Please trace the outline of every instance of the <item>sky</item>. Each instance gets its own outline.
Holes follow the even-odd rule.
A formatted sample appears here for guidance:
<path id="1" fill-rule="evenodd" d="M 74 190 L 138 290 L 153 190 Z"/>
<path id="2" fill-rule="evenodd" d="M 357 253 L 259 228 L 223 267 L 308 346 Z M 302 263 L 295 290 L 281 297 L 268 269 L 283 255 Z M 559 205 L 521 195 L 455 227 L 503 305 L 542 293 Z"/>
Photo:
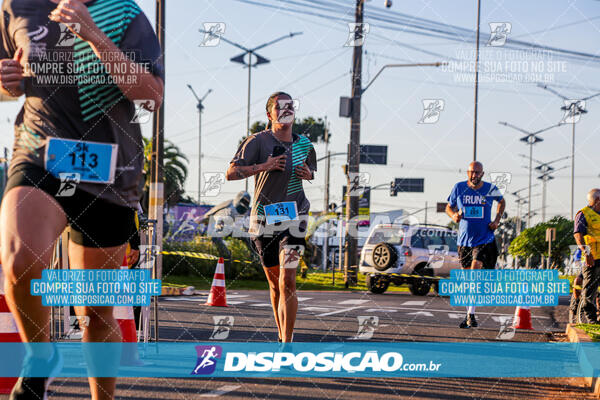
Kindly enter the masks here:
<path id="1" fill-rule="evenodd" d="M 315 12 L 321 2 L 264 0 L 263 7 L 248 1 L 220 0 L 167 0 L 166 45 L 165 137 L 177 145 L 189 157 L 189 174 L 185 189 L 195 199 L 198 191 L 198 117 L 196 102 L 186 85 L 190 83 L 201 97 L 210 89 L 202 116 L 202 173 L 224 172 L 246 130 L 247 69 L 228 60 L 242 51 L 222 41 L 216 46 L 202 46 L 204 23 L 225 23 L 225 38 L 251 48 L 292 32 L 303 33 L 258 51 L 272 62 L 252 69 L 251 96 L 251 122 L 266 120 L 264 105 L 270 93 L 283 89 L 300 102 L 297 117 L 327 118 L 330 124 L 331 152 L 346 152 L 350 131 L 350 119 L 338 117 L 340 96 L 350 96 L 352 47 L 345 47 L 349 32 L 348 23 L 354 21 L 353 13 L 339 14 L 341 20 L 288 12 L 285 7 L 312 2 Z M 360 170 L 369 174 L 369 185 L 384 184 L 401 177 L 425 178 L 425 193 L 403 193 L 391 198 L 387 187 L 371 194 L 372 212 L 403 208 L 412 212 L 445 200 L 456 182 L 466 179 L 466 168 L 472 159 L 474 84 L 464 80 L 463 63 L 474 60 L 474 36 L 463 42 L 414 34 L 401 29 L 392 30 L 371 17 L 377 12 L 398 23 L 398 13 L 474 30 L 477 16 L 475 0 L 432 0 L 394 1 L 391 9 L 385 9 L 383 0 L 372 0 L 365 3 L 365 22 L 370 24 L 363 48 L 363 87 L 384 64 L 448 61 L 448 67 L 387 68 L 363 96 L 361 139 L 362 144 L 388 145 L 388 165 L 361 165 Z M 506 49 L 511 39 L 598 55 L 597 37 L 600 31 L 600 2 L 592 0 L 548 0 L 544 1 L 481 0 L 481 78 L 479 96 L 477 156 L 489 177 L 492 172 L 511 174 L 508 193 L 528 186 L 527 159 L 519 155 L 528 153 L 528 147 L 519 140 L 524 134 L 497 123 L 502 120 L 531 132 L 557 124 L 563 116 L 561 99 L 535 85 L 540 78 L 569 98 L 581 98 L 600 91 L 598 77 L 599 61 L 575 61 L 533 52 Z M 599 186 L 600 96 L 586 102 L 587 113 L 576 125 L 576 152 L 575 209 L 583 207 L 588 189 Z M 544 141 L 533 146 L 533 158 L 546 162 L 571 154 L 571 125 L 564 125 L 540 134 Z M 559 169 L 547 188 L 547 217 L 570 214 L 570 168 Z M 0 137 L 0 146 L 12 147 L 12 124 L 21 105 L 23 101 L 0 103 L 0 126 L 8 132 Z M 303 185 L 314 210 L 323 209 L 325 161 L 320 161 L 314 182 Z M 344 179 L 342 169 L 346 156 L 332 157 L 330 200 L 340 204 Z M 510 23 L 506 46 L 487 46 L 491 23 Z M 230 198 L 245 187 L 243 181 L 226 182 L 218 196 L 203 197 L 202 201 L 211 205 Z M 442 99 L 443 107 L 436 123 L 418 123 L 423 115 L 423 100 Z M 154 24 L 155 0 L 137 0 L 150 20 Z M 533 188 L 532 210 L 541 208 L 541 184 Z M 428 222 L 446 224 L 450 219 L 430 209 Z M 507 193 L 507 211 L 511 217 L 517 213 L 515 197 Z M 354 1 L 336 0 L 335 5 L 352 8 Z M 500 80 L 499 69 L 510 73 L 511 81 Z M 315 144 L 318 158 L 325 154 L 325 145 Z M 571 165 L 568 159 L 552 165 L 558 168 Z M 146 137 L 151 134 L 149 124 L 142 127 Z M 539 213 L 531 222 L 542 221 Z"/>

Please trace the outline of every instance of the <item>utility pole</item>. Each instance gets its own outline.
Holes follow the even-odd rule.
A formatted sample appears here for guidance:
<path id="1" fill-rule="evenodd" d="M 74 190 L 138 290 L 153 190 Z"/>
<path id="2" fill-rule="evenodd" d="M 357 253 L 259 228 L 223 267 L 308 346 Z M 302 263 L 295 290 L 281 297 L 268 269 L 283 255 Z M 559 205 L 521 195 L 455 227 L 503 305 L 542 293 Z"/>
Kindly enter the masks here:
<path id="1" fill-rule="evenodd" d="M 506 122 L 499 122 L 499 124 L 512 128 L 521 132 L 526 135 L 519 140 L 529 145 L 529 165 L 528 188 L 528 206 L 527 223 L 527 227 L 530 228 L 531 226 L 531 219 L 532 215 L 531 210 L 531 197 L 532 179 L 533 145 L 544 140 L 536 135 L 561 125 L 560 123 L 534 132 L 527 131 Z"/>
<path id="2" fill-rule="evenodd" d="M 558 169 L 551 167 L 553 163 L 564 160 L 569 158 L 569 156 L 565 156 L 548 162 L 544 162 L 534 159 L 535 162 L 539 164 L 535 169 L 542 174 L 536 178 L 542 180 L 542 222 L 546 221 L 546 207 L 547 181 L 554 179 L 551 175 L 557 171 L 567 167 L 563 167 Z"/>
<path id="3" fill-rule="evenodd" d="M 323 250 L 322 265 L 323 272 L 326 272 L 328 264 L 329 248 L 328 249 L 329 236 L 328 238 L 329 230 L 329 201 L 330 179 L 330 165 L 331 155 L 329 149 L 329 132 L 327 118 L 325 115 L 325 150 L 327 158 L 326 159 L 326 164 L 325 185 L 324 196 L 323 215 L 327 218 L 325 236 L 324 234 Z"/>
<path id="4" fill-rule="evenodd" d="M 154 232 L 156 239 L 156 244 L 162 250 L 163 224 L 164 194 L 164 128 L 165 100 L 153 116 L 153 134 L 152 141 L 150 197 L 149 202 L 149 218 L 156 221 Z M 165 18 L 166 0 L 156 0 L 156 28 L 156 32 L 161 49 L 161 58 L 163 66 L 166 71 L 165 47 L 166 43 L 165 36 Z M 154 268 L 153 278 L 158 279 L 162 279 L 162 256 L 159 250 L 156 255 L 155 270 Z M 154 333 L 155 339 L 157 342 L 159 337 L 158 322 L 158 306 L 157 299 L 154 297 Z"/>
<path id="5" fill-rule="evenodd" d="M 202 155 L 201 136 L 202 116 L 202 112 L 204 108 L 203 102 L 208 95 L 213 90 L 209 88 L 205 95 L 200 99 L 190 84 L 186 85 L 190 90 L 197 101 L 197 108 L 199 116 L 199 127 L 198 140 L 199 144 L 198 151 L 199 149 L 198 176 L 198 192 L 197 201 L 199 205 L 201 204 L 202 180 L 202 173 L 201 175 L 202 167 Z"/>
<path id="6" fill-rule="evenodd" d="M 561 122 L 562 123 L 566 123 L 570 120 L 572 127 L 571 159 L 571 199 L 570 204 L 571 208 L 570 213 L 570 219 L 574 220 L 574 188 L 575 166 L 575 125 L 578 121 L 581 115 L 587 113 L 585 106 L 585 101 L 600 95 L 599 93 L 577 100 L 570 99 L 551 88 L 541 83 L 537 86 L 546 90 L 561 98 L 564 102 L 564 104 L 561 108 L 561 110 L 566 112 L 565 116 Z"/>
<path id="7" fill-rule="evenodd" d="M 357 268 L 357 239 L 354 234 L 358 229 L 356 218 L 358 214 L 358 196 L 352 195 L 352 187 L 351 176 L 355 176 L 359 173 L 360 150 L 360 126 L 362 83 L 362 61 L 363 21 L 364 0 L 356 0 L 355 20 L 356 26 L 355 33 L 355 40 L 359 45 L 353 47 L 352 89 L 351 94 L 352 101 L 351 114 L 351 128 L 346 171 L 347 178 L 346 205 L 346 238 L 344 259 L 345 265 L 345 281 L 346 287 L 356 284 L 356 273 L 350 273 L 352 268 Z"/>

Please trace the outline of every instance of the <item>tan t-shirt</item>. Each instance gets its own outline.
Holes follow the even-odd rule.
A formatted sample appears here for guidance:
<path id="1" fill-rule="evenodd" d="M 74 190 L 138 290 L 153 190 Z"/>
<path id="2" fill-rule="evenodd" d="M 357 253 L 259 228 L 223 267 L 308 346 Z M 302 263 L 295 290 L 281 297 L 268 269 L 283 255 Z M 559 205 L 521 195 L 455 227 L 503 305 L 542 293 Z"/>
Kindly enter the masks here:
<path id="1" fill-rule="evenodd" d="M 308 215 L 310 204 L 304 193 L 302 180 L 295 175 L 295 168 L 305 162 L 313 173 L 317 168 L 316 153 L 312 144 L 307 137 L 293 134 L 293 142 L 282 142 L 275 137 L 269 129 L 249 136 L 239 147 L 231 162 L 235 165 L 246 166 L 258 164 L 266 162 L 276 146 L 281 146 L 285 148 L 286 160 L 285 171 L 278 171 L 262 172 L 254 176 L 255 184 L 254 199 L 250 217 L 251 223 L 248 232 L 255 234 L 261 223 L 264 227 L 265 212 L 264 206 L 275 203 L 292 201 L 296 202 L 298 215 Z"/>

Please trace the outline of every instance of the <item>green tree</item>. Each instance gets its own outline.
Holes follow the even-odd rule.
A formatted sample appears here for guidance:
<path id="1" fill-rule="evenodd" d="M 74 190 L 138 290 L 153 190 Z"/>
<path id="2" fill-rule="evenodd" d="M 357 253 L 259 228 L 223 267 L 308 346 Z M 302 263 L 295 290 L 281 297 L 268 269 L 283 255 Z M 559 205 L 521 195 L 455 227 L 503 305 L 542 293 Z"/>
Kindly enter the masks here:
<path id="1" fill-rule="evenodd" d="M 556 240 L 552 242 L 552 252 L 551 263 L 555 268 L 563 265 L 563 260 L 570 255 L 570 250 L 569 246 L 575 244 L 573 236 L 573 222 L 561 216 L 556 216 L 547 222 L 538 224 L 521 232 L 511 243 L 509 247 L 509 253 L 513 256 L 518 256 L 524 258 L 532 257 L 533 265 L 541 265 L 541 256 L 548 257 L 548 243 L 545 241 L 547 228 L 556 228 Z"/>
<path id="2" fill-rule="evenodd" d="M 184 193 L 184 186 L 188 172 L 187 167 L 188 159 L 175 144 L 165 139 L 164 146 L 164 190 L 165 202 L 169 208 L 180 202 Z M 148 210 L 149 193 L 151 174 L 151 157 L 152 145 L 151 140 L 143 137 L 145 158 L 144 163 L 144 183 L 142 201 L 142 206 L 145 212 Z"/>
<path id="3" fill-rule="evenodd" d="M 310 116 L 301 120 L 295 119 L 292 129 L 294 133 L 306 136 L 314 143 L 325 142 L 325 121 L 321 118 L 316 119 Z M 266 122 L 257 121 L 251 125 L 250 132 L 253 133 L 259 132 L 266 129 Z M 328 133 L 328 137 L 331 138 L 331 133 Z"/>

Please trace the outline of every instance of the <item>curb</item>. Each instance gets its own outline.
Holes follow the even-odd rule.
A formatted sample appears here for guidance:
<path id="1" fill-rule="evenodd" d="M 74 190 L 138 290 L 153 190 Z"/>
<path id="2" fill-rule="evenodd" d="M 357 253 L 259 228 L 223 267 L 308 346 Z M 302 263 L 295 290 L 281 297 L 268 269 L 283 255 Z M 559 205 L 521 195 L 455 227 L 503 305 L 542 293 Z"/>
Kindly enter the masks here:
<path id="1" fill-rule="evenodd" d="M 578 328 L 576 328 L 574 324 L 568 323 L 566 330 L 566 334 L 570 342 L 575 343 L 591 343 L 593 342 L 589 336 L 582 330 Z M 585 383 L 593 392 L 593 394 L 600 398 L 600 377 L 583 377 Z M 579 351 L 577 355 L 581 363 L 587 365 L 591 367 L 592 364 L 589 359 L 587 354 L 583 351 Z M 592 369 L 594 372 L 596 371 Z M 596 375 L 595 373 L 592 375 Z"/>

